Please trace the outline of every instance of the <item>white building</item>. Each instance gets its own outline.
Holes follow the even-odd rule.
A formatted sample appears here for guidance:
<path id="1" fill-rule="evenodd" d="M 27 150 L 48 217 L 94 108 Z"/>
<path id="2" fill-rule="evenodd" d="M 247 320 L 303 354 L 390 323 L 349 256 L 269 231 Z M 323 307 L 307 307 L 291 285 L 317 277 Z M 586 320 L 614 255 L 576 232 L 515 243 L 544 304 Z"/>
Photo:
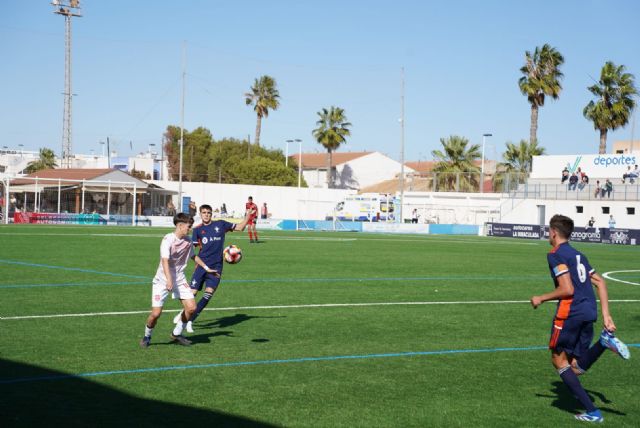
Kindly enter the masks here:
<path id="1" fill-rule="evenodd" d="M 358 190 L 376 183 L 396 177 L 401 172 L 401 163 L 394 160 L 379 152 L 332 152 L 333 188 Z M 327 188 L 326 178 L 327 166 L 327 153 L 302 153 L 302 174 L 309 188 Z M 405 174 L 413 173 L 414 169 L 404 166 Z M 297 163 L 299 155 L 291 155 L 290 159 Z"/>

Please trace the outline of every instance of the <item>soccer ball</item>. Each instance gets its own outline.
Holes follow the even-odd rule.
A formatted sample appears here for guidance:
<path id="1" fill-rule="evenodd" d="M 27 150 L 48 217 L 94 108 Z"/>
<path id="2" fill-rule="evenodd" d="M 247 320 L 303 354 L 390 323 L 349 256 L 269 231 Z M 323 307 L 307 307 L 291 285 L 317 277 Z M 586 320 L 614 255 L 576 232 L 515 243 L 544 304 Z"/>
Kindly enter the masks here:
<path id="1" fill-rule="evenodd" d="M 224 261 L 230 264 L 235 264 L 239 263 L 242 259 L 242 250 L 238 247 L 234 245 L 229 245 L 224 249 L 223 254 Z"/>

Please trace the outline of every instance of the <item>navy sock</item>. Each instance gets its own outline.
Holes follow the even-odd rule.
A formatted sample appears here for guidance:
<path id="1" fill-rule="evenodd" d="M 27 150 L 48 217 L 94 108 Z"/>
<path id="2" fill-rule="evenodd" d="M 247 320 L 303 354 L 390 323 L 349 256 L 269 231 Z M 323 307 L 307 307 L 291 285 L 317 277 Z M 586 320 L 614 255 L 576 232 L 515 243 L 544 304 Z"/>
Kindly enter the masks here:
<path id="1" fill-rule="evenodd" d="M 189 321 L 195 321 L 198 316 L 204 309 L 208 304 L 213 294 L 213 293 L 209 292 L 205 292 L 202 297 L 197 304 L 196 310 L 194 312 Z"/>
<path id="2" fill-rule="evenodd" d="M 604 352 L 607 348 L 602 345 L 599 340 L 598 340 L 589 348 L 585 355 L 584 355 L 577 360 L 578 367 L 583 371 L 587 371 L 599 358 Z"/>
<path id="3" fill-rule="evenodd" d="M 566 367 L 559 369 L 558 372 L 565 385 L 567 386 L 572 393 L 585 408 L 589 413 L 597 409 L 582 386 L 576 374 L 572 371 L 570 366 L 566 366 Z"/>

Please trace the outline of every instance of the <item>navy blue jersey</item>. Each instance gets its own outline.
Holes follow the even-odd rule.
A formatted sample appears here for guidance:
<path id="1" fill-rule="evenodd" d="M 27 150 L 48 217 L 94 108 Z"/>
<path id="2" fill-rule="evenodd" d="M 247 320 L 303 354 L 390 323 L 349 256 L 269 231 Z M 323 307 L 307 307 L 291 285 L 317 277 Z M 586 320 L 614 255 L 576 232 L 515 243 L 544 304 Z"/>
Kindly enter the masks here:
<path id="1" fill-rule="evenodd" d="M 198 255 L 209 267 L 220 271 L 222 265 L 225 236 L 226 232 L 231 231 L 235 229 L 235 224 L 222 220 L 216 220 L 207 225 L 201 224 L 197 226 L 193 229 L 192 240 L 194 244 L 200 247 Z"/>
<path id="2" fill-rule="evenodd" d="M 556 289 L 558 286 L 558 277 L 569 274 L 574 290 L 573 296 L 559 300 L 556 312 L 556 318 L 561 319 L 574 318 L 586 321 L 595 321 L 597 318 L 597 307 L 596 300 L 592 284 L 590 278 L 595 272 L 584 255 L 565 242 L 554 248 L 547 256 L 550 272 L 555 284 Z"/>

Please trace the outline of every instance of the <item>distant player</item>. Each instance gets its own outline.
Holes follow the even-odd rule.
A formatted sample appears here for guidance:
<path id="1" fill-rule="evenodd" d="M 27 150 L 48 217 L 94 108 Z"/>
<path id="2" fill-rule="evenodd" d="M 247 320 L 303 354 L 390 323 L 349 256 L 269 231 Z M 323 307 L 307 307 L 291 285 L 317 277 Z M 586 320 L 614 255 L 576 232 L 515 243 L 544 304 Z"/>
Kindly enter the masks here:
<path id="1" fill-rule="evenodd" d="M 258 214 L 258 209 L 257 205 L 253 201 L 253 199 L 250 195 L 247 202 L 245 206 L 247 215 L 249 215 L 248 229 L 248 233 L 250 241 L 250 243 L 259 243 L 256 227 L 256 222 Z"/>
<path id="2" fill-rule="evenodd" d="M 194 220 L 185 213 L 180 213 L 174 216 L 175 231 L 164 236 L 160 246 L 160 262 L 155 276 L 152 282 L 152 309 L 146 323 L 144 336 L 139 345 L 144 348 L 149 347 L 153 330 L 161 314 L 165 300 L 171 294 L 176 298 L 180 299 L 184 309 L 184 315 L 181 321 L 177 323 L 171 336 L 172 341 L 187 346 L 192 343 L 181 334 L 189 317 L 196 308 L 195 301 L 184 272 L 189 259 L 194 259 L 199 266 L 206 268 L 206 266 L 199 257 L 194 255 L 193 246 L 188 234 Z"/>
<path id="3" fill-rule="evenodd" d="M 203 295 L 197 305 L 187 318 L 186 328 L 189 333 L 193 332 L 192 324 L 209 302 L 220 282 L 223 268 L 223 254 L 226 232 L 245 229 L 248 221 L 248 214 L 241 223 L 236 224 L 221 220 L 212 221 L 212 207 L 206 204 L 199 207 L 202 223 L 193 229 L 192 240 L 194 245 L 199 247 L 198 257 L 204 264 L 196 266 L 190 285 L 192 297 L 196 295 L 204 286 L 205 290 Z M 184 318 L 182 312 L 174 318 L 174 323 L 179 323 Z"/>
<path id="4" fill-rule="evenodd" d="M 538 296 L 533 296 L 530 300 L 534 309 L 546 301 L 559 300 L 553 323 L 549 345 L 552 363 L 558 372 L 563 382 L 586 409 L 586 413 L 575 415 L 576 419 L 588 422 L 603 422 L 602 413 L 595 406 L 581 384 L 577 376 L 586 372 L 608 347 L 624 359 L 629 359 L 628 347 L 613 335 L 616 328 L 609 311 L 607 286 L 604 280 L 590 265 L 585 255 L 572 248 L 568 241 L 574 228 L 573 220 L 566 216 L 555 215 L 550 220 L 549 243 L 554 247 L 547 256 L 550 272 L 555 284 L 555 291 Z M 597 318 L 597 304 L 592 285 L 597 288 L 603 320 L 604 328 L 599 339 L 590 347 L 593 336 L 593 325 Z"/>

